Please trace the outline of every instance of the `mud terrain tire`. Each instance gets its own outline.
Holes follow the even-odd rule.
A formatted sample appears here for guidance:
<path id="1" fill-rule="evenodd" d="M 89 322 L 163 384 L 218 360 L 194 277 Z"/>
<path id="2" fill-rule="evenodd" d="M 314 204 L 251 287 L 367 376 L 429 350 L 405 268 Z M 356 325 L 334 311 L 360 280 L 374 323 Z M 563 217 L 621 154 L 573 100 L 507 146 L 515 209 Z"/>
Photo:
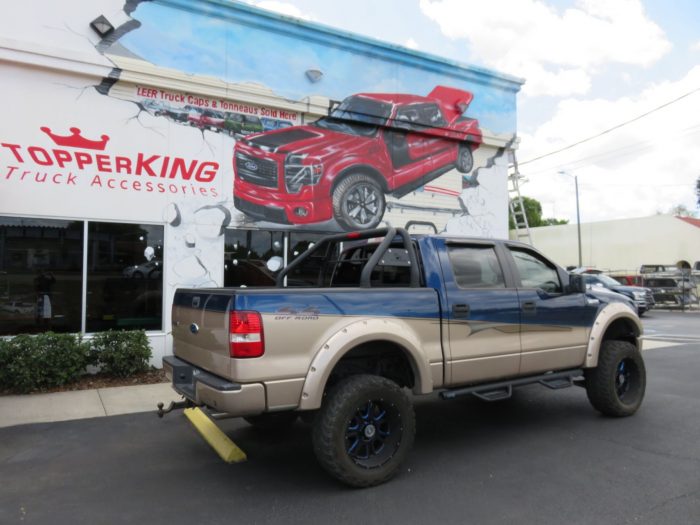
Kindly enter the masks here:
<path id="1" fill-rule="evenodd" d="M 367 487 L 384 483 L 394 476 L 411 449 L 415 433 L 415 415 L 409 397 L 397 384 L 383 377 L 368 375 L 354 375 L 343 380 L 333 387 L 326 397 L 314 423 L 312 434 L 314 452 L 322 467 L 338 480 L 353 487 Z"/>
<path id="2" fill-rule="evenodd" d="M 601 349 L 597 368 L 585 370 L 586 388 L 589 401 L 595 409 L 608 416 L 619 417 L 629 416 L 635 413 L 641 404 L 644 396 L 646 384 L 646 375 L 644 362 L 641 353 L 633 344 L 625 341 L 608 340 L 604 341 Z"/>

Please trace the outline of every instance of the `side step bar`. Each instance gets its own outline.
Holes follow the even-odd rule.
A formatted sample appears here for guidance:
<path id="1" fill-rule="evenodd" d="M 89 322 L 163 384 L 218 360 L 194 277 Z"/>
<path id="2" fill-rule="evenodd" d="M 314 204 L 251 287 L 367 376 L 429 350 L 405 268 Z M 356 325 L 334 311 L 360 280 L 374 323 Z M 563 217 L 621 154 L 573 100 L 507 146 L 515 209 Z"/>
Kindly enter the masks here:
<path id="1" fill-rule="evenodd" d="M 473 395 L 485 401 L 497 401 L 507 399 L 511 397 L 513 387 L 521 386 L 530 384 L 539 383 L 551 389 L 559 389 L 569 387 L 576 383 L 574 379 L 583 375 L 583 369 L 573 369 L 564 371 L 547 373 L 538 375 L 518 378 L 512 380 L 502 381 L 443 391 L 439 396 L 444 400 L 448 400 L 467 395 Z"/>

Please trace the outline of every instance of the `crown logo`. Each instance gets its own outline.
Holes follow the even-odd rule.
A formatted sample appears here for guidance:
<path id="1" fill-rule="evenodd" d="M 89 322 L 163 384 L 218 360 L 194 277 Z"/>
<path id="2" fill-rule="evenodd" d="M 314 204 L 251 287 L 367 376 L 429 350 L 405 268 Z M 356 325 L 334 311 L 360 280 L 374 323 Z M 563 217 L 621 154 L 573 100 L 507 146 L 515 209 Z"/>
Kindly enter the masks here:
<path id="1" fill-rule="evenodd" d="M 101 140 L 91 140 L 80 136 L 81 130 L 75 126 L 70 128 L 71 135 L 63 136 L 52 133 L 51 129 L 47 127 L 41 127 L 40 130 L 47 134 L 56 145 L 60 146 L 85 149 L 104 150 L 105 147 L 110 137 L 104 134 L 101 136 Z"/>

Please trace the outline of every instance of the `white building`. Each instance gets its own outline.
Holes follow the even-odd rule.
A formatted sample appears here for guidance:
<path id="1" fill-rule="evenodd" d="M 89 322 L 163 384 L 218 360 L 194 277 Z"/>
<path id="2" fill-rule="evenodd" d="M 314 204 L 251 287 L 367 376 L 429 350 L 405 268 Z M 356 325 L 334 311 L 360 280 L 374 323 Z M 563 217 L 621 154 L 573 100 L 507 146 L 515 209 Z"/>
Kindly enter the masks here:
<path id="1" fill-rule="evenodd" d="M 642 264 L 674 265 L 682 261 L 691 265 L 700 260 L 700 219 L 696 219 L 669 215 L 655 215 L 647 217 L 586 223 L 581 224 L 582 265 L 607 271 L 633 273 L 637 272 Z M 535 228 L 530 229 L 533 245 L 564 267 L 578 265 L 578 237 L 576 224 L 568 224 Z"/>
<path id="2" fill-rule="evenodd" d="M 273 258 L 279 268 L 325 233 L 338 230 L 341 219 L 348 222 L 349 193 L 336 195 L 337 183 L 352 173 L 371 197 L 357 213 L 371 216 L 364 225 L 382 219 L 400 227 L 410 219 L 432 221 L 439 228 L 463 234 L 507 237 L 507 151 L 516 139 L 516 96 L 522 80 L 259 10 L 241 2 L 210 0 L 141 2 L 130 0 L 27 0 L 13 4 L 0 18 L 0 68 L 3 117 L 0 123 L 0 336 L 49 330 L 90 334 L 109 329 L 146 328 L 158 363 L 169 347 L 170 307 L 176 287 L 227 286 L 271 284 L 274 271 L 264 263 Z M 257 152 L 234 156 L 234 149 L 245 144 Z"/>

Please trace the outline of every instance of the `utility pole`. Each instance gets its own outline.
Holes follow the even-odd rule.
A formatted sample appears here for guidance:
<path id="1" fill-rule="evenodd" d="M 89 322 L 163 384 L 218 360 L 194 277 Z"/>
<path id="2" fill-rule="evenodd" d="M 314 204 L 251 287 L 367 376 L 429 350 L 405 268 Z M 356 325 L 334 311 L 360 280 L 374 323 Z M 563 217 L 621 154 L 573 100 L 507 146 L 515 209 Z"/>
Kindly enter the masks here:
<path id="1" fill-rule="evenodd" d="M 579 268 L 582 267 L 582 255 L 581 232 L 580 216 L 579 203 L 579 193 L 577 175 L 575 175 L 574 178 L 575 182 L 576 202 L 577 223 L 578 235 L 578 262 Z"/>
<path id="2" fill-rule="evenodd" d="M 581 268 L 582 266 L 582 254 L 581 231 L 580 214 L 579 199 L 579 195 L 578 182 L 577 175 L 573 175 L 575 183 L 576 208 L 577 222 L 578 244 L 578 267 Z M 566 171 L 561 170 L 557 173 L 565 175 L 572 177 L 572 175 Z"/>

